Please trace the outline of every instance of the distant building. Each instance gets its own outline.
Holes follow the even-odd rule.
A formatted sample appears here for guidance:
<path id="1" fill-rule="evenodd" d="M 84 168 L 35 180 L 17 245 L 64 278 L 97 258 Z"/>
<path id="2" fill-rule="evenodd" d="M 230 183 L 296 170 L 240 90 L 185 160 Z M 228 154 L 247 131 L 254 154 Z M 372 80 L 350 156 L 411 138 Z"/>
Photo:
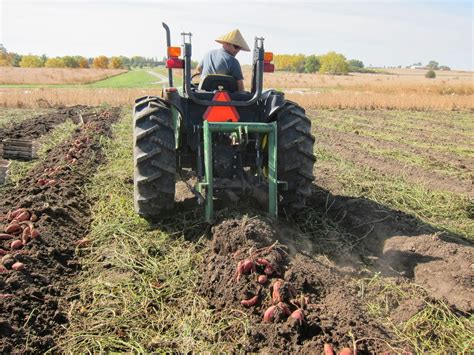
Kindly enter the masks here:
<path id="1" fill-rule="evenodd" d="M 408 68 L 412 69 L 427 69 L 426 67 L 417 65 L 413 65 Z"/>

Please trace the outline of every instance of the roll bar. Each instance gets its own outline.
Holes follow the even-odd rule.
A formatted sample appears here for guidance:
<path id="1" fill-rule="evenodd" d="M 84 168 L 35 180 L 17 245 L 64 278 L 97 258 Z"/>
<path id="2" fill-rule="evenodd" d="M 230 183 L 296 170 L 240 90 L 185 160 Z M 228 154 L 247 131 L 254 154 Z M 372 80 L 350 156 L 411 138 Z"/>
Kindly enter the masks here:
<path id="1" fill-rule="evenodd" d="M 259 38 L 255 37 L 255 42 L 253 64 L 254 69 L 256 72 L 256 85 L 254 94 L 250 100 L 246 101 L 232 101 L 224 102 L 198 99 L 194 94 L 191 88 L 191 43 L 184 43 L 184 52 L 185 72 L 184 76 L 185 84 L 185 90 L 189 98 L 197 104 L 208 106 L 235 106 L 240 107 L 245 106 L 249 106 L 255 103 L 261 96 L 263 88 L 263 73 L 264 53 L 263 38 Z"/>
<path id="2" fill-rule="evenodd" d="M 235 106 L 239 107 L 252 105 L 261 97 L 263 88 L 264 51 L 264 37 L 255 37 L 253 60 L 253 69 L 254 71 L 252 81 L 256 85 L 252 85 L 252 91 L 253 95 L 251 99 L 247 101 L 232 101 L 224 102 L 208 100 L 204 100 L 197 98 L 191 88 L 191 58 L 192 54 L 191 33 L 180 33 L 183 37 L 184 59 L 184 91 L 191 100 L 197 104 L 207 106 Z M 167 42 L 167 46 L 171 47 L 170 32 L 168 25 L 163 22 L 162 24 L 166 32 Z M 170 87 L 173 87 L 172 69 L 168 69 L 169 83 Z"/>
<path id="3" fill-rule="evenodd" d="M 163 26 L 166 32 L 166 35 L 167 47 L 171 47 L 170 31 L 169 27 L 166 23 L 162 22 L 162 26 Z M 169 87 L 173 87 L 173 82 L 172 69 L 170 68 L 168 69 Z"/>

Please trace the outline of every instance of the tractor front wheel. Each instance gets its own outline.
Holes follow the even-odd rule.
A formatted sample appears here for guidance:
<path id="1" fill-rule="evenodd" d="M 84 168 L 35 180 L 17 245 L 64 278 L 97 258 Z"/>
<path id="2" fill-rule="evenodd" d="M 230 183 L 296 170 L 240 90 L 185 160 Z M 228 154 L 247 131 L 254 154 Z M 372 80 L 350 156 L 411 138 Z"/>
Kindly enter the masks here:
<path id="1" fill-rule="evenodd" d="M 278 134 L 277 138 L 278 154 L 278 180 L 286 181 L 289 188 L 285 191 L 280 191 L 281 199 L 278 205 L 283 209 L 291 211 L 300 209 L 305 207 L 306 200 L 311 194 L 311 188 L 314 178 L 313 169 L 316 159 L 313 153 L 313 147 L 315 142 L 315 138 L 311 133 L 311 121 L 306 115 L 304 109 L 295 103 L 287 101 L 285 105 L 277 114 Z"/>
<path id="2" fill-rule="evenodd" d="M 137 102 L 134 108 L 134 202 L 136 213 L 149 220 L 156 220 L 164 211 L 172 209 L 174 204 L 176 171 L 176 156 L 174 126 L 171 111 L 168 105 L 159 98 L 155 97 L 146 97 Z"/>

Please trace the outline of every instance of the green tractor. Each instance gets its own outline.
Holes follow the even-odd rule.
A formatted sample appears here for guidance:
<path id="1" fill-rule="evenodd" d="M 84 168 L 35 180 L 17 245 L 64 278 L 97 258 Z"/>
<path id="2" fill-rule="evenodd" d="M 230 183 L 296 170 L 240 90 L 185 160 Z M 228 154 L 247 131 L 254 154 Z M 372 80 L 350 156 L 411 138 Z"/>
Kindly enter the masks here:
<path id="1" fill-rule="evenodd" d="M 137 99 L 134 109 L 134 200 L 136 212 L 148 220 L 155 221 L 174 208 L 176 179 L 192 172 L 196 183 L 187 184 L 196 197 L 199 204 L 204 204 L 206 221 L 212 224 L 215 193 L 226 192 L 234 196 L 249 192 L 260 200 L 264 200 L 270 216 L 277 217 L 279 210 L 293 210 L 303 208 L 311 190 L 315 157 L 313 153 L 314 137 L 311 133 L 311 122 L 302 107 L 286 99 L 283 93 L 275 90 L 263 91 L 263 72 L 273 72 L 272 53 L 264 52 L 264 38 L 255 38 L 251 92 L 238 92 L 235 78 L 224 75 L 207 75 L 198 84 L 192 83 L 191 66 L 191 33 L 182 33 L 183 47 L 171 47 L 169 26 L 163 23 L 166 32 L 168 51 L 167 63 L 169 86 L 163 89 L 161 97 L 147 96 Z M 173 86 L 172 69 L 183 69 L 183 85 L 179 90 Z"/>

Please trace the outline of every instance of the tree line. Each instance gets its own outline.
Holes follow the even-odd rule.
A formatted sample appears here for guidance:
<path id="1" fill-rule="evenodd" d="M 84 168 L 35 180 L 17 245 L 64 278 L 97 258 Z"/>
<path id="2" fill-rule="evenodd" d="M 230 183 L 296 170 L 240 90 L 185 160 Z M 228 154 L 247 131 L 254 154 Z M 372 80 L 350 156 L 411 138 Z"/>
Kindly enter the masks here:
<path id="1" fill-rule="evenodd" d="M 322 55 L 312 55 L 306 56 L 302 54 L 291 54 L 274 55 L 274 62 L 276 70 L 291 71 L 302 73 L 313 73 L 318 72 L 326 74 L 343 75 L 352 72 L 375 72 L 365 68 L 364 64 L 362 61 L 355 59 L 347 60 L 345 56 L 333 51 L 327 53 Z"/>
<path id="2" fill-rule="evenodd" d="M 8 52 L 4 46 L 0 43 L 0 66 L 32 68 L 39 68 L 43 67 L 50 68 L 83 68 L 106 69 L 129 69 L 132 67 L 139 67 L 164 65 L 164 61 L 160 61 L 156 58 L 148 58 L 140 56 L 127 57 L 125 56 L 116 56 L 108 57 L 103 55 L 91 58 L 87 58 L 83 56 L 75 56 L 49 57 L 43 54 L 42 56 L 27 54 L 29 55 L 22 55 L 12 52 Z"/>

